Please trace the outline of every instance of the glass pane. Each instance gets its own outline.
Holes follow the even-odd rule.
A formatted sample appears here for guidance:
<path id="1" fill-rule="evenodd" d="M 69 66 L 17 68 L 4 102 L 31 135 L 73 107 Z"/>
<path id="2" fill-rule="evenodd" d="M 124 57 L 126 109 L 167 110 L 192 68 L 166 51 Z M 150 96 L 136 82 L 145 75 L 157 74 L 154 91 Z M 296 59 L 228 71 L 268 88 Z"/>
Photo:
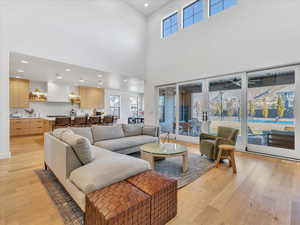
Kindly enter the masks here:
<path id="1" fill-rule="evenodd" d="M 241 142 L 241 121 L 240 114 L 241 108 L 240 110 L 241 94 L 241 80 L 239 76 L 238 78 L 234 78 L 215 81 L 211 81 L 209 84 L 209 133 L 217 135 L 219 126 L 234 128 L 239 130 L 239 135 L 237 141 L 237 143 Z"/>
<path id="2" fill-rule="evenodd" d="M 178 129 L 180 135 L 183 135 L 197 137 L 201 134 L 202 118 L 202 107 L 201 103 L 203 102 L 202 85 L 201 83 L 194 83 L 192 84 L 180 85 L 179 88 L 179 125 Z"/>
<path id="3" fill-rule="evenodd" d="M 176 96 L 176 86 L 171 86 L 173 87 L 159 88 L 159 117 L 160 129 L 161 133 L 171 133 L 175 134 L 176 128 L 176 100 L 175 102 Z"/>
<path id="4" fill-rule="evenodd" d="M 203 18 L 202 12 L 201 14 L 198 13 L 194 15 L 194 23 L 196 23 L 202 20 Z"/>
<path id="5" fill-rule="evenodd" d="M 130 102 L 130 117 L 138 117 L 138 96 L 132 96 L 129 98 Z"/>
<path id="6" fill-rule="evenodd" d="M 267 73 L 249 77 L 248 82 L 248 143 L 251 144 L 262 145 L 290 149 L 294 149 L 295 145 L 295 120 L 294 116 L 295 96 L 295 75 L 294 71 L 286 71 L 288 72 L 276 73 Z"/>
<path id="7" fill-rule="evenodd" d="M 163 24 L 165 29 L 166 28 L 167 28 L 171 26 L 171 19 L 169 18 L 167 19 L 165 19 Z"/>
<path id="8" fill-rule="evenodd" d="M 202 14 L 203 6 L 203 2 L 201 1 L 196 1 L 198 2 L 194 3 L 194 13 L 197 14 L 195 13 L 200 13 L 201 12 Z"/>
<path id="9" fill-rule="evenodd" d="M 178 28 L 177 24 L 173 25 L 172 24 L 171 30 L 171 34 L 177 32 Z"/>
<path id="10" fill-rule="evenodd" d="M 227 8 L 229 8 L 237 4 L 237 0 L 225 0 L 224 2 L 224 6 L 225 10 Z"/>
<path id="11" fill-rule="evenodd" d="M 164 29 L 164 32 L 163 36 L 166 37 L 170 35 L 171 33 L 172 35 L 171 31 L 171 28 L 167 28 L 169 29 Z"/>
<path id="12" fill-rule="evenodd" d="M 193 17 L 191 17 L 189 18 L 184 20 L 184 27 L 187 27 L 193 24 Z"/>
<path id="13" fill-rule="evenodd" d="M 184 9 L 184 19 L 188 18 L 193 16 L 193 8 L 194 7 L 190 6 Z"/>
<path id="14" fill-rule="evenodd" d="M 172 16 L 171 17 L 171 25 L 173 25 L 177 24 L 177 13 Z"/>

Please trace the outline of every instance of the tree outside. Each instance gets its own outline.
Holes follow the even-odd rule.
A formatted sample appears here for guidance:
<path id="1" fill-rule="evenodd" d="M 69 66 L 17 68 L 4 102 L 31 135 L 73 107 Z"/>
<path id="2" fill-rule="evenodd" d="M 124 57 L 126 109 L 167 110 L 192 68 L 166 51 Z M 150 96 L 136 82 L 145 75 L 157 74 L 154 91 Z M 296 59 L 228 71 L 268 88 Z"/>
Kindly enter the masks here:
<path id="1" fill-rule="evenodd" d="M 285 108 L 282 97 L 280 94 L 277 99 L 277 108 L 276 106 L 277 110 L 277 114 L 278 118 L 282 118 L 284 116 Z"/>

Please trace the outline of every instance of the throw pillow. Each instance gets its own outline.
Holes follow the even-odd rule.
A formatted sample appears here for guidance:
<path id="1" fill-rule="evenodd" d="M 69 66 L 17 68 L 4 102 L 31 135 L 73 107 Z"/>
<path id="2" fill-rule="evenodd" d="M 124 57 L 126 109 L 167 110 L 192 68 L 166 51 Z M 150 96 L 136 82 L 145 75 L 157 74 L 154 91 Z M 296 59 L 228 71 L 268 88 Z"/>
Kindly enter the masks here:
<path id="1" fill-rule="evenodd" d="M 68 132 L 66 132 L 62 134 L 61 140 L 70 145 L 78 158 L 81 162 L 82 164 L 86 164 L 89 163 L 95 159 L 95 157 L 94 153 L 91 149 L 91 145 L 89 140 L 86 138 L 76 134 L 72 134 Z"/>
<path id="2" fill-rule="evenodd" d="M 72 127 L 74 128 L 69 128 L 76 134 L 82 136 L 88 139 L 92 145 L 94 143 L 93 138 L 92 132 L 90 127 L 84 127 L 78 128 Z"/>
<path id="3" fill-rule="evenodd" d="M 52 133 L 52 135 L 59 139 L 61 139 L 62 135 L 65 133 L 73 134 L 73 131 L 68 128 L 57 128 L 59 129 L 55 129 Z"/>

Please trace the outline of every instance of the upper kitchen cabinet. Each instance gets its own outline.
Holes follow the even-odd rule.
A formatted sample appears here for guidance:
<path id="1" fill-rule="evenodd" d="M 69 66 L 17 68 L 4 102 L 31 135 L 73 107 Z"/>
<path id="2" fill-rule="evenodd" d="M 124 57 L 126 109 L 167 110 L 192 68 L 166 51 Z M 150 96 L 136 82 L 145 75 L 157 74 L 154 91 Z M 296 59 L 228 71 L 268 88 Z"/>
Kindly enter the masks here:
<path id="1" fill-rule="evenodd" d="M 103 109 L 104 107 L 104 89 L 102 88 L 95 88 L 83 86 L 79 86 L 80 100 L 80 107 L 83 108 L 93 109 L 94 108 L 99 109 Z"/>
<path id="2" fill-rule="evenodd" d="M 65 84 L 58 83 L 52 82 L 48 82 L 47 86 L 48 88 L 48 97 L 47 95 L 48 102 L 70 102 L 69 96 L 70 92 L 70 86 L 69 86 Z"/>
<path id="3" fill-rule="evenodd" d="M 28 108 L 29 106 L 29 80 L 27 80 L 16 78 L 10 78 L 10 91 L 9 89 L 10 95 L 9 94 L 10 102 L 10 107 L 13 108 Z"/>

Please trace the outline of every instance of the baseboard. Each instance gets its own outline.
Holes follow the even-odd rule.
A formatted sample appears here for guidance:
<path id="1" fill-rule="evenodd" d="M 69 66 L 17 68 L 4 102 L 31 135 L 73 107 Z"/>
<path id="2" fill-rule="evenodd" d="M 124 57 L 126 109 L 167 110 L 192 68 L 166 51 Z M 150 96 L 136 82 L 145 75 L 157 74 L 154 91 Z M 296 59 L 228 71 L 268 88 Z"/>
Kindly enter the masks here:
<path id="1" fill-rule="evenodd" d="M 5 152 L 7 153 L 0 153 L 0 159 L 6 159 L 11 157 L 11 153 L 9 152 Z"/>

